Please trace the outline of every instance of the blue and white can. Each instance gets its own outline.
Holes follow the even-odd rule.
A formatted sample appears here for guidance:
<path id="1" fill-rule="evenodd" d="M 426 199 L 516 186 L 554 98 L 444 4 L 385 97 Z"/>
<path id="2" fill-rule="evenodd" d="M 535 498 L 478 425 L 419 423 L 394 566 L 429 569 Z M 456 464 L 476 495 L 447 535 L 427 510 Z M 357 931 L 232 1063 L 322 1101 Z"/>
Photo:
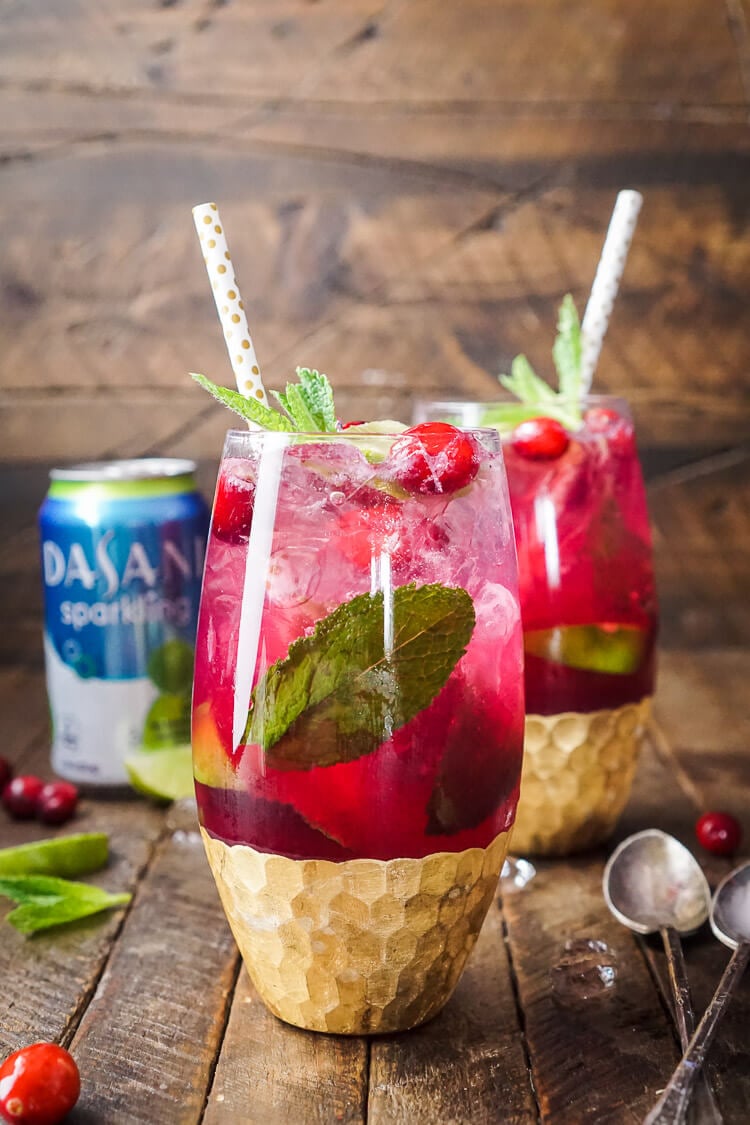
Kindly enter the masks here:
<path id="1" fill-rule="evenodd" d="M 209 511 L 195 484 L 193 461 L 153 458 L 85 464 L 51 471 L 51 486 L 39 514 L 45 604 L 44 649 L 52 727 L 52 765 L 56 773 L 74 782 L 98 786 L 118 786 L 128 782 L 124 761 L 130 752 L 189 743 L 193 656 Z"/>

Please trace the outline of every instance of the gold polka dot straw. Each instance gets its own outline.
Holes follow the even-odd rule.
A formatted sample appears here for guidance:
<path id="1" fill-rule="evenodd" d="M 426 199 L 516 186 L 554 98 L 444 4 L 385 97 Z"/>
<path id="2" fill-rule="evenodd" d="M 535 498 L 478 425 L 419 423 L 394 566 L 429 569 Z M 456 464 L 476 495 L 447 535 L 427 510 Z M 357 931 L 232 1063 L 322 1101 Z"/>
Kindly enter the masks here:
<path id="1" fill-rule="evenodd" d="M 192 211 L 216 305 L 224 334 L 230 360 L 239 391 L 247 397 L 251 397 L 268 406 L 268 402 L 232 263 L 223 227 L 216 203 L 210 202 L 193 207 Z"/>

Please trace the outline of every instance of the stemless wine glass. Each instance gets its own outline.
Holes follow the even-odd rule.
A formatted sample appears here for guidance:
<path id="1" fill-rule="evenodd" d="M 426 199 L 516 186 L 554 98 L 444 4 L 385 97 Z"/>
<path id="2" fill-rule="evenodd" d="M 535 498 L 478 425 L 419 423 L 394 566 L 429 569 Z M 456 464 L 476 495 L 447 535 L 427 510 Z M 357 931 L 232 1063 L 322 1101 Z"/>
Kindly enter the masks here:
<path id="1" fill-rule="evenodd" d="M 524 722 L 521 631 L 515 552 L 505 473 L 497 433 L 491 430 L 467 435 L 471 469 L 462 488 L 442 493 L 434 482 L 446 477 L 443 453 L 420 449 L 429 480 L 414 488 L 395 472 L 396 458 L 415 454 L 407 435 L 228 433 L 218 479 L 207 554 L 197 641 L 193 710 L 194 773 L 202 835 L 220 896 L 249 973 L 268 1008 L 287 1022 L 312 1030 L 354 1034 L 402 1030 L 430 1019 L 450 997 L 491 902 L 513 824 L 519 788 Z"/>
<path id="2" fill-rule="evenodd" d="M 478 403 L 422 402 L 415 407 L 416 421 L 439 418 L 460 425 L 495 425 L 502 436 L 516 535 L 525 652 L 526 736 L 521 796 L 513 838 L 513 851 L 564 855 L 599 843 L 610 834 L 628 798 L 645 731 L 654 681 L 657 616 L 648 515 L 632 422 L 626 404 L 618 399 L 592 395 L 579 402 L 554 404 L 557 419 L 525 434 L 515 427 L 535 413 L 517 402 Z"/>

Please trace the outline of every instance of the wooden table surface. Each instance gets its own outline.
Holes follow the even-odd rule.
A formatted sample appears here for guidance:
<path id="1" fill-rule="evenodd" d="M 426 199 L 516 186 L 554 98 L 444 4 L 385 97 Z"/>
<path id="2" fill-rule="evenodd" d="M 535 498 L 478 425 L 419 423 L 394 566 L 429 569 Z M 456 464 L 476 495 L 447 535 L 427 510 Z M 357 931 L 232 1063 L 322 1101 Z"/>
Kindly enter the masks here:
<path id="1" fill-rule="evenodd" d="M 504 880 L 455 997 L 436 1020 L 412 1033 L 368 1040 L 311 1035 L 285 1026 L 264 1010 L 241 966 L 217 898 L 189 803 L 164 810 L 141 800 L 84 799 L 74 828 L 109 832 L 113 862 L 95 881 L 111 890 L 135 892 L 129 908 L 62 931 L 28 939 L 4 925 L 0 942 L 0 1055 L 36 1039 L 53 1039 L 70 1046 L 82 1071 L 83 1093 L 71 1121 L 103 1125 L 137 1121 L 169 1125 L 314 1122 L 523 1123 L 639 1122 L 679 1056 L 665 1005 L 663 956 L 657 942 L 635 938 L 608 915 L 600 890 L 605 850 L 567 861 L 536 862 Z M 616 838 L 652 825 L 674 833 L 698 852 L 691 829 L 699 810 L 721 806 L 738 814 L 750 841 L 748 662 L 750 449 L 741 449 L 651 477 L 650 494 L 665 620 L 654 728 Z M 33 510 L 45 487 L 42 469 L 13 469 L 1 474 L 8 533 L 0 558 L 16 597 L 0 641 L 0 747 L 21 771 L 49 773 Z M 750 1117 L 750 978 L 745 982 L 718 1036 L 710 1059 L 727 1124 L 745 1125 Z M 705 1007 L 729 955 L 706 929 L 684 943 L 697 1010 Z M 34 825 L 13 823 L 0 812 L 0 846 L 56 833 Z M 712 885 L 729 869 L 730 863 L 699 855 Z"/>
<path id="2" fill-rule="evenodd" d="M 656 825 L 691 844 L 698 812 L 721 806 L 740 816 L 750 845 L 750 338 L 746 325 L 750 278 L 750 0 L 242 0 L 42 0 L 0 4 L 0 243 L 0 750 L 21 770 L 50 774 L 35 517 L 50 463 L 157 453 L 203 457 L 202 483 L 208 493 L 227 417 L 186 378 L 189 368 L 227 379 L 226 360 L 190 218 L 190 205 L 214 197 L 221 204 L 266 380 L 278 388 L 297 362 L 329 371 L 343 417 L 408 417 L 414 395 L 492 397 L 497 375 L 520 349 L 547 372 L 556 306 L 568 290 L 584 305 L 617 188 L 638 187 L 647 197 L 597 375 L 597 389 L 625 394 L 633 406 L 649 482 L 663 625 L 655 722 L 617 838 Z M 266 1013 L 245 977 L 218 902 L 189 807 L 166 810 L 137 800 L 84 800 L 75 827 L 109 832 L 113 862 L 96 882 L 134 893 L 130 907 L 64 931 L 27 940 L 0 921 L 0 1055 L 40 1037 L 71 1046 L 83 1076 L 78 1125 L 354 1122 L 422 1124 L 639 1122 L 679 1056 L 663 993 L 664 963 L 658 943 L 635 939 L 607 915 L 599 888 L 606 850 L 568 861 L 534 862 L 525 887 L 504 879 L 459 989 L 440 1017 L 411 1034 L 368 1041 L 309 1035 L 284 1026 Z M 727 1125 L 750 1121 L 750 978 L 723 1024 L 710 1059 Z M 705 930 L 685 943 L 697 1009 L 706 1005 L 729 955 Z M 11 823 L 0 810 L 0 846 L 38 837 L 39 826 Z M 730 865 L 700 856 L 712 885 Z"/>

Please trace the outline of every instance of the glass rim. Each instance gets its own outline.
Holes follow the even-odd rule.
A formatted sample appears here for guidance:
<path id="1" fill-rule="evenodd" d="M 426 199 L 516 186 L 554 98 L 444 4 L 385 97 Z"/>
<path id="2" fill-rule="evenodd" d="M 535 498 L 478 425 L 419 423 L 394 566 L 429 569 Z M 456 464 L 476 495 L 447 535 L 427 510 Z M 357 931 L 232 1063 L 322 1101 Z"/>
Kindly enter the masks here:
<path id="1" fill-rule="evenodd" d="M 333 432 L 304 432 L 288 430 L 245 430 L 232 428 L 225 432 L 225 440 L 237 438 L 242 439 L 263 437 L 269 434 L 297 439 L 302 443 L 312 443 L 317 440 L 327 441 L 336 440 L 350 441 L 355 443 L 382 438 L 396 439 L 404 434 L 408 429 L 413 429 L 413 425 L 400 431 L 350 433 L 347 429 Z M 485 437 L 492 440 L 498 435 L 494 425 L 462 427 L 448 423 L 461 432 L 474 436 Z M 438 405 L 448 405 L 441 401 Z M 454 405 L 464 405 L 457 401 Z M 432 403 L 434 400 L 423 400 Z"/>
<path id="2" fill-rule="evenodd" d="M 466 407 L 489 408 L 517 408 L 527 406 L 519 398 L 503 397 L 483 399 L 473 398 L 438 398 L 419 395 L 414 398 L 414 403 L 433 408 L 455 409 L 460 410 Z M 596 406 L 606 404 L 619 404 L 629 411 L 630 405 L 627 399 L 621 395 L 605 393 L 595 393 L 578 396 L 561 396 L 556 393 L 555 403 L 565 405 Z M 544 416 L 543 402 L 540 406 L 539 417 Z M 536 409 L 529 405 L 528 410 Z M 475 427 L 480 430 L 488 427 Z"/>

